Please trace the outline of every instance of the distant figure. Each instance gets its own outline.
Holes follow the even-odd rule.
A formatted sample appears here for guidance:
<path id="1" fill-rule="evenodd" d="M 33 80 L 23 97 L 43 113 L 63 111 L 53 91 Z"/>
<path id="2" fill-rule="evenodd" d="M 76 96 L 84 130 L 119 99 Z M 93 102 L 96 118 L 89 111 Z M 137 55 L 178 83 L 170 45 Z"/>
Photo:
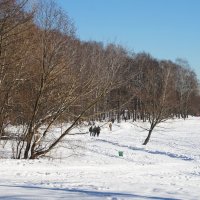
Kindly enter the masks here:
<path id="1" fill-rule="evenodd" d="M 95 137 L 97 133 L 97 128 L 98 127 L 94 126 L 93 131 L 93 136 Z"/>
<path id="2" fill-rule="evenodd" d="M 90 135 L 91 136 L 92 136 L 93 130 L 92 125 L 89 129 Z"/>
<path id="3" fill-rule="evenodd" d="M 112 121 L 111 123 L 110 121 L 109 126 L 110 131 L 112 131 Z"/>
<path id="4" fill-rule="evenodd" d="M 99 137 L 100 131 L 101 130 L 99 126 L 96 128 L 97 137 Z"/>

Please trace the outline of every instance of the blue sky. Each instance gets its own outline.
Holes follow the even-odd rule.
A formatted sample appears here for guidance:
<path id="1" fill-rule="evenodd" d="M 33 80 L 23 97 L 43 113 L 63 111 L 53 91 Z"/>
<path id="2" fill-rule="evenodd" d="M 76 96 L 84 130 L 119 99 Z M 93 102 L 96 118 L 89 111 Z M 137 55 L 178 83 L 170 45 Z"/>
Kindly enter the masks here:
<path id="1" fill-rule="evenodd" d="M 118 43 L 137 53 L 143 51 L 150 53 L 154 57 L 161 59 L 169 59 L 173 61 L 177 58 L 187 59 L 192 69 L 194 69 L 200 80 L 200 0 L 57 0 L 58 4 L 63 8 L 74 21 L 77 29 L 77 36 L 82 40 L 91 40 Z"/>

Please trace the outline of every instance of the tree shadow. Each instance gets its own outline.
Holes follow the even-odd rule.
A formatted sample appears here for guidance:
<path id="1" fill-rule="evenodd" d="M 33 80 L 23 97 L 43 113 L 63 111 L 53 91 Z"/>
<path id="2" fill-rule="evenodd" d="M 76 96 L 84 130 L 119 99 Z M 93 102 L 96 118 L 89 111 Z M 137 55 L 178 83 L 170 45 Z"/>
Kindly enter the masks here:
<path id="1" fill-rule="evenodd" d="M 134 198 L 145 199 L 164 200 L 181 200 L 177 198 L 160 197 L 156 196 L 139 195 L 137 194 L 118 192 L 96 191 L 88 190 L 84 189 L 72 188 L 51 188 L 36 186 L 26 186 L 20 185 L 16 186 L 8 185 L 0 185 L 0 187 L 14 188 L 31 189 L 37 189 L 36 195 L 31 197 L 33 198 L 34 200 L 38 193 L 38 197 L 39 195 L 40 199 L 44 199 L 44 198 L 40 192 L 40 190 L 53 191 L 58 192 L 60 191 L 68 193 L 69 194 L 59 194 L 63 196 L 59 196 L 61 197 L 56 196 L 60 199 L 70 199 L 72 196 L 73 194 L 73 199 L 78 199 L 87 199 L 87 197 L 94 198 L 106 199 L 109 197 L 114 199 L 121 198 L 127 198 L 136 199 Z M 7 195 L 1 196 L 0 194 L 0 199 L 19 200 L 30 199 L 30 196 L 26 194 L 27 195 L 11 195 L 5 196 Z M 45 196 L 48 200 L 48 196 L 46 193 Z"/>
<path id="2" fill-rule="evenodd" d="M 101 141 L 105 143 L 108 143 L 119 147 L 131 149 L 132 150 L 145 152 L 150 154 L 163 155 L 167 156 L 171 158 L 182 159 L 180 160 L 189 161 L 195 160 L 193 158 L 183 155 L 179 155 L 174 153 L 161 151 L 157 151 L 147 150 L 143 148 L 134 147 L 126 145 L 120 145 L 119 143 L 115 142 L 108 141 L 103 139 L 99 139 L 97 140 Z"/>

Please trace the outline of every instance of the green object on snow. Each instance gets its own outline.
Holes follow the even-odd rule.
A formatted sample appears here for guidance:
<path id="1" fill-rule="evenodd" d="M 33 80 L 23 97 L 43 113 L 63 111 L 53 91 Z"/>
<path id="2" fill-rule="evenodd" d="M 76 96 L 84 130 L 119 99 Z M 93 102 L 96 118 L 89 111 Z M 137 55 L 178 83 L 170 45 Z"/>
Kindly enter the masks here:
<path id="1" fill-rule="evenodd" d="M 123 157 L 123 151 L 118 151 L 118 155 Z"/>

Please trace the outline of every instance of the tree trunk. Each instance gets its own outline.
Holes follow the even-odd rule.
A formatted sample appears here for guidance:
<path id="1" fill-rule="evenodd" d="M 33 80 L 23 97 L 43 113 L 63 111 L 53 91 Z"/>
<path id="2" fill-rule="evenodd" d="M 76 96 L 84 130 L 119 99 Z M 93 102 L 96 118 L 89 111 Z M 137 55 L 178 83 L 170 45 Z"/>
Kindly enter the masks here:
<path id="1" fill-rule="evenodd" d="M 143 144 L 144 145 L 146 145 L 149 141 L 152 133 L 152 129 L 150 129 L 148 135 Z"/>
<path id="2" fill-rule="evenodd" d="M 31 144 L 30 142 L 27 142 L 26 148 L 24 154 L 24 159 L 28 159 L 28 156 Z"/>

